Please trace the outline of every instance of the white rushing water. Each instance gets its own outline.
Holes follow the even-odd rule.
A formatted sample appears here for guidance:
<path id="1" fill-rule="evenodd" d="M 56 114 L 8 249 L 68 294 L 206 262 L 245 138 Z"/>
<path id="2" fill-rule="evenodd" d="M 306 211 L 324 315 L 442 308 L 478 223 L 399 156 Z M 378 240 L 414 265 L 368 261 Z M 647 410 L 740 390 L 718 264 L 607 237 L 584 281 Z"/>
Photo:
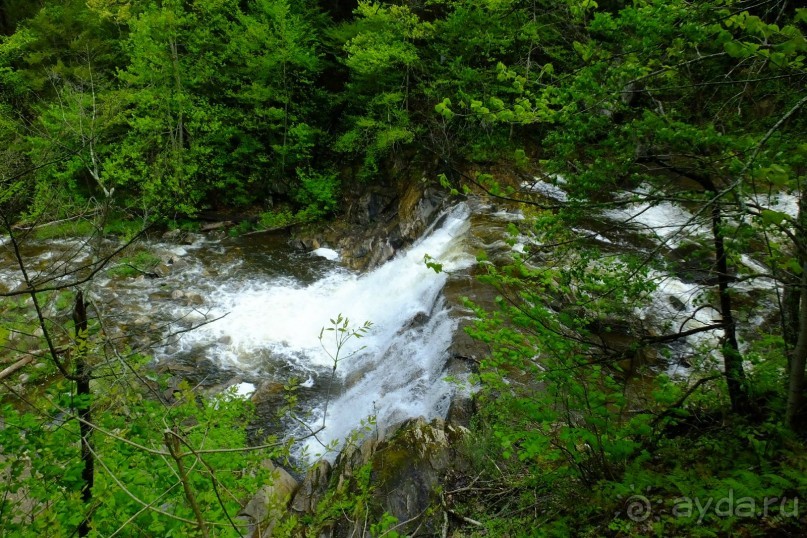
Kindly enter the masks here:
<path id="1" fill-rule="evenodd" d="M 445 379 L 448 352 L 459 321 L 441 293 L 452 272 L 460 274 L 476 262 L 470 253 L 471 209 L 462 203 L 442 214 L 417 243 L 382 266 L 361 275 L 338 264 L 339 252 L 323 248 L 307 254 L 291 251 L 282 240 L 273 242 L 270 237 L 231 241 L 209 240 L 200 236 L 183 244 L 157 242 L 147 244 L 167 268 L 159 278 L 98 276 L 90 293 L 111 327 L 117 323 L 119 334 L 146 343 L 158 362 L 199 376 L 200 385 L 234 384 L 240 398 L 297 378 L 303 391 L 300 414 L 313 429 L 325 425 L 317 440 L 309 439 L 306 445 L 312 457 L 323 450 L 320 443 L 342 440 L 371 415 L 376 417 L 379 430 L 411 417 L 423 416 L 429 419 L 445 415 L 457 385 Z M 87 242 L 58 240 L 32 245 L 27 254 L 32 268 L 53 272 L 68 263 L 80 263 L 87 255 Z M 373 325 L 363 338 L 351 340 L 340 353 L 344 359 L 339 362 L 333 386 L 330 390 L 332 360 L 319 344 L 320 331 L 339 315 L 349 318 L 351 327 L 358 328 L 367 320 Z M 11 290 L 21 285 L 10 252 L 1 249 L 0 286 Z M 326 333 L 325 346 L 332 355 L 337 350 Z M 438 273 L 426 265 L 426 257 L 444 270 Z M 330 389 L 327 416 L 323 416 Z M 292 433 L 300 437 L 305 428 Z"/>
<path id="2" fill-rule="evenodd" d="M 663 241 L 671 248 L 678 246 L 688 237 L 703 237 L 708 235 L 708 230 L 698 219 L 685 209 L 678 205 L 668 202 L 655 203 L 657 204 L 643 203 L 630 204 L 624 207 L 604 211 L 602 215 L 612 220 L 625 223 L 627 227 L 634 226 L 654 237 L 659 241 Z"/>
<path id="3" fill-rule="evenodd" d="M 290 365 L 296 371 L 309 372 L 301 379 L 307 387 L 319 383 L 328 385 L 332 361 L 318 340 L 321 330 L 341 313 L 356 328 L 366 321 L 372 322 L 372 328 L 362 340 L 352 339 L 340 353 L 343 357 L 362 347 L 355 355 L 339 362 L 337 372 L 342 388 L 330 397 L 324 431 L 317 438 L 324 443 L 345 438 L 365 418 L 376 415 L 380 429 L 408 417 L 423 416 L 430 418 L 446 414 L 454 386 L 443 379 L 446 356 L 457 322 L 450 316 L 441 292 L 450 272 L 469 267 L 474 262 L 465 245 L 469 228 L 470 210 L 463 203 L 445 214 L 419 242 L 384 265 L 366 274 L 359 275 L 334 264 L 332 269 L 312 283 L 301 283 L 290 277 L 263 277 L 259 275 L 218 284 L 205 299 L 208 316 L 223 318 L 183 335 L 171 352 L 178 353 L 205 348 L 205 354 L 221 362 L 223 366 L 246 370 L 259 368 L 257 361 L 273 361 Z M 321 402 L 308 421 L 313 428 L 322 425 L 323 406 Z M 426 254 L 443 266 L 443 272 L 438 274 L 423 263 Z M 308 443 L 311 455 L 323 451 L 317 440 L 311 439 Z M 324 343 L 332 355 L 336 350 L 326 331 Z"/>

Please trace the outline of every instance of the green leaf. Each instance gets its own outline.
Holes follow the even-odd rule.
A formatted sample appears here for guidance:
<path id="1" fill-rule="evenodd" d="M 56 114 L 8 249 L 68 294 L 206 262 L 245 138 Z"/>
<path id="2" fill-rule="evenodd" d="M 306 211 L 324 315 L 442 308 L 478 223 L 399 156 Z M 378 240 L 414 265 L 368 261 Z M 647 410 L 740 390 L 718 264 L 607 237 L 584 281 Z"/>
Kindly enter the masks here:
<path id="1" fill-rule="evenodd" d="M 789 218 L 788 214 L 781 212 L 767 209 L 761 210 L 761 216 L 764 222 L 768 224 L 775 225 L 779 225 L 785 220 Z"/>

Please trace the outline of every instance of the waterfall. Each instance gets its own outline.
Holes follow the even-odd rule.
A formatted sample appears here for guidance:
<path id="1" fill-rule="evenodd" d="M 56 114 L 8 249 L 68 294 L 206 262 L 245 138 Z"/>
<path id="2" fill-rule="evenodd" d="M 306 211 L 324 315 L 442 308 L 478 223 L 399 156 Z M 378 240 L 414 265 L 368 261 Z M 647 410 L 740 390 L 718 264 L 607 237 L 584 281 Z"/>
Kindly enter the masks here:
<path id="1" fill-rule="evenodd" d="M 451 315 L 441 292 L 449 273 L 470 267 L 475 262 L 466 247 L 471 212 L 466 204 L 459 204 L 443 214 L 418 242 L 385 264 L 365 274 L 357 274 L 322 258 L 316 262 L 329 264 L 323 274 L 309 283 L 287 276 L 264 276 L 253 272 L 249 277 L 219 280 L 211 290 L 206 291 L 207 317 L 219 319 L 183 335 L 171 349 L 171 354 L 201 350 L 223 366 L 245 371 L 266 369 L 266 362 L 275 364 L 275 369 L 295 372 L 306 387 L 326 387 L 330 380 L 331 359 L 323 350 L 318 339 L 322 328 L 330 326 L 330 320 L 341 314 L 356 328 L 366 321 L 372 322 L 372 327 L 363 338 L 351 340 L 341 352 L 342 357 L 356 353 L 338 364 L 336 390 L 330 396 L 324 430 L 306 443 L 312 456 L 322 451 L 319 441 L 326 443 L 344 438 L 365 419 L 374 415 L 379 429 L 409 417 L 422 416 L 430 418 L 446 414 L 454 385 L 445 380 L 443 371 L 457 322 Z M 313 429 L 322 425 L 325 401 L 320 401 L 308 420 Z M 444 272 L 438 273 L 424 264 L 426 254 L 442 265 Z M 337 350 L 328 341 L 326 332 L 325 345 L 332 354 Z"/>

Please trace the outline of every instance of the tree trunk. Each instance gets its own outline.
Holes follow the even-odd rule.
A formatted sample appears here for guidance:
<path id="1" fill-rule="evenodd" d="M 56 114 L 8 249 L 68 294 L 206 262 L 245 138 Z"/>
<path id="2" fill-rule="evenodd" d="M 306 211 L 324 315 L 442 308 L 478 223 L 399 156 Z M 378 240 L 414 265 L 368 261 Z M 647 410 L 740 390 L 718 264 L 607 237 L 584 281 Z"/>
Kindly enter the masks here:
<path id="1" fill-rule="evenodd" d="M 94 461 L 91 442 L 92 429 L 90 425 L 91 419 L 90 371 L 86 361 L 88 324 L 86 308 L 82 291 L 78 290 L 73 315 L 75 327 L 76 350 L 75 356 L 76 397 L 78 402 L 75 406 L 80 418 L 81 456 L 84 466 L 82 470 L 82 478 L 84 482 L 82 489 L 82 497 L 87 513 L 78 528 L 78 536 L 83 537 L 88 535 L 90 531 L 90 507 L 92 500 L 92 491 L 94 480 Z"/>
<path id="2" fill-rule="evenodd" d="M 720 203 L 716 199 L 712 208 L 712 227 L 720 304 L 720 309 L 724 331 L 724 341 L 722 345 L 722 352 L 724 359 L 726 379 L 732 410 L 739 413 L 746 413 L 750 408 L 745 374 L 742 362 L 743 358 L 740 352 L 736 334 L 736 323 L 733 317 L 731 296 L 729 285 L 731 278 L 728 271 L 728 265 L 724 242 L 721 207 Z"/>
<path id="3" fill-rule="evenodd" d="M 798 420 L 803 404 L 803 395 L 805 375 L 805 365 L 807 365 L 807 302 L 802 292 L 802 301 L 799 309 L 798 338 L 795 348 L 789 362 L 789 379 L 786 412 L 786 424 L 794 431 L 797 427 Z M 804 290 L 807 285 L 807 262 L 802 264 L 801 286 Z"/>
<path id="4" fill-rule="evenodd" d="M 789 282 L 784 285 L 784 290 L 782 296 L 782 318 L 783 336 L 787 349 L 791 350 L 795 348 L 798 341 L 800 318 L 800 308 L 801 288 L 802 282 Z M 790 357 L 788 357 L 788 370 L 789 366 Z"/>
<path id="5" fill-rule="evenodd" d="M 209 538 L 209 532 L 197 500 L 191 486 L 189 478 L 180 453 L 180 446 L 178 434 L 167 431 L 164 434 L 164 442 L 176 464 L 179 476 L 186 498 L 191 506 L 197 521 L 199 532 L 203 538 Z"/>
<path id="6" fill-rule="evenodd" d="M 185 142 L 184 137 L 184 107 L 181 100 L 182 90 L 182 84 L 180 76 L 180 67 L 177 41 L 172 37 L 170 41 L 171 56 L 175 87 L 174 89 L 179 103 L 178 117 L 176 129 L 176 133 L 174 139 L 175 146 L 174 147 L 175 151 L 180 152 L 184 149 Z"/>

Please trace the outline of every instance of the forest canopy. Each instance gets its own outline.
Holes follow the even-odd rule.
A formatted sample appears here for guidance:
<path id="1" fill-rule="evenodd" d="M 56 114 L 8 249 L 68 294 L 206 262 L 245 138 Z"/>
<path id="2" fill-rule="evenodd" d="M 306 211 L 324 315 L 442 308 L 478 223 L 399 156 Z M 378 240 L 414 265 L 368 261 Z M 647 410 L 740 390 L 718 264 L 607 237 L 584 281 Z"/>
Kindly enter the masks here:
<path id="1" fill-rule="evenodd" d="M 807 9 L 788 0 L 422 0 L 341 2 L 326 0 L 7 0 L 0 13 L 0 216 L 8 236 L 41 223 L 91 214 L 98 237 L 112 234 L 109 210 L 138 225 L 192 218 L 207 210 L 258 208 L 265 228 L 324 220 L 346 210 L 355 185 L 381 185 L 404 170 L 457 196 L 474 190 L 519 206 L 525 216 L 506 241 L 528 236 L 532 242 L 508 263 L 495 265 L 479 253 L 481 279 L 498 292 L 494 311 L 467 302 L 478 322 L 468 331 L 491 351 L 478 365 L 476 443 L 466 448 L 477 478 L 457 483 L 456 503 L 474 516 L 453 519 L 489 535 L 592 535 L 787 535 L 801 528 L 785 504 L 769 518 L 674 516 L 662 509 L 655 520 L 631 518 L 619 501 L 643 492 L 668 505 L 676 498 L 709 498 L 737 491 L 750 498 L 796 498 L 805 492 L 805 375 L 807 363 L 807 208 L 804 181 L 807 174 Z M 197 404 L 189 387 L 179 387 L 168 417 L 173 425 L 155 439 L 147 427 L 164 410 L 140 389 L 94 396 L 95 419 L 89 415 L 90 378 L 114 364 L 92 367 L 85 304 L 79 290 L 117 253 L 93 258 L 73 290 L 24 278 L 26 288 L 1 294 L 11 302 L 30 295 L 54 375 L 62 375 L 37 416 L 6 405 L 3 417 L 30 437 L 0 428 L 2 450 L 39 451 L 63 465 L 44 464 L 41 476 L 59 482 L 64 494 L 34 487 L 21 466 L 0 455 L 0 466 L 32 500 L 44 513 L 29 532 L 98 533 L 208 533 L 196 500 L 211 507 L 212 528 L 235 535 L 225 519 L 240 508 L 240 498 L 218 499 L 220 485 L 242 495 L 271 473 L 266 468 L 239 482 L 234 474 L 219 482 L 214 471 L 233 463 L 259 467 L 259 455 L 230 456 L 231 447 L 250 444 L 242 426 L 253 414 L 229 398 Z M 621 210 L 638 203 L 686 207 L 693 218 L 646 250 L 617 255 L 580 237 L 579 227 L 597 209 Z M 664 279 L 697 271 L 698 309 L 712 307 L 716 318 L 700 328 L 625 326 L 631 343 L 616 350 L 609 338 Z M 692 373 L 683 383 L 633 359 L 663 356 L 666 345 L 699 333 L 721 334 L 688 358 Z M 49 339 L 38 296 L 77 312 L 67 348 L 77 351 L 72 366 Z M 176 517 L 136 505 L 115 478 L 93 482 L 92 460 L 107 462 L 100 475 L 130 480 L 145 497 L 152 482 L 172 493 Z M 757 299 L 742 286 L 765 280 L 775 292 L 775 307 L 757 324 Z M 537 178 L 564 193 L 550 201 L 518 187 Z M 182 460 L 207 457 L 211 475 L 186 475 Z M 207 452 L 197 450 L 205 435 L 181 433 L 183 423 L 210 424 Z M 0 524 L 20 533 L 27 527 L 0 502 Z M 779 193 L 792 197 L 797 207 L 790 212 L 771 202 Z M 73 429 L 44 427 L 64 415 L 74 416 Z M 160 456 L 166 464 L 147 476 L 148 454 Z M 92 504 L 92 490 L 113 500 L 103 508 Z M 134 397 L 140 409 L 138 420 L 123 416 Z M 668 253 L 695 264 L 671 268 Z M 281 455 L 283 443 L 271 438 L 264 447 Z M 136 352 L 125 365 L 149 362 Z M 77 399 L 60 401 L 59 385 Z M 115 434 L 130 423 L 129 440 Z"/>

